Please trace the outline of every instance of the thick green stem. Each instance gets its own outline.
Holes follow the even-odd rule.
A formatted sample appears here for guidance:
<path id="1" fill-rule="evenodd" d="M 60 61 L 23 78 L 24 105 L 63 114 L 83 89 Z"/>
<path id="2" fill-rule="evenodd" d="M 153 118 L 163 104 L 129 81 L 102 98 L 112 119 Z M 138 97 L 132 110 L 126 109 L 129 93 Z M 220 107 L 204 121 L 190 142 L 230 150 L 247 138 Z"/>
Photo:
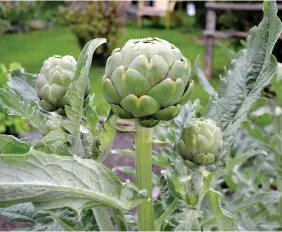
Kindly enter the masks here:
<path id="1" fill-rule="evenodd" d="M 147 189 L 149 201 L 145 201 L 145 202 L 138 206 L 137 210 L 138 216 L 138 231 L 154 231 L 154 220 L 152 198 L 152 142 L 153 128 L 147 128 L 141 127 L 136 121 L 136 151 L 137 155 L 136 160 L 136 182 L 138 189 Z"/>
<path id="2" fill-rule="evenodd" d="M 92 209 L 97 223 L 100 230 L 101 231 L 114 231 L 113 225 L 109 215 L 109 213 L 106 207 L 97 207 Z"/>

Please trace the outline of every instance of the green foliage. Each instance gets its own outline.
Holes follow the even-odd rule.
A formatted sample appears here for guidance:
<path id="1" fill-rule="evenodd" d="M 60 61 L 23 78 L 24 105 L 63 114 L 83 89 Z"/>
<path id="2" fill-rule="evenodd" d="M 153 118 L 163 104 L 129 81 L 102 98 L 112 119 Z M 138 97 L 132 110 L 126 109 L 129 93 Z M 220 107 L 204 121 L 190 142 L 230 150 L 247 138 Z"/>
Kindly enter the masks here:
<path id="1" fill-rule="evenodd" d="M 224 139 L 226 143 L 226 147 L 229 151 L 235 136 L 239 128 L 241 123 L 247 119 L 247 112 L 251 105 L 260 95 L 262 90 L 270 81 L 277 69 L 277 63 L 275 57 L 271 53 L 276 42 L 281 33 L 282 27 L 280 20 L 273 12 L 277 12 L 276 5 L 272 2 L 265 1 L 263 7 L 264 13 L 264 17 L 259 26 L 251 29 L 247 42 L 247 48 L 243 50 L 237 55 L 236 59 L 232 60 L 229 68 L 221 78 L 221 85 L 219 86 L 218 99 L 211 99 L 208 112 L 207 117 L 213 119 L 222 130 L 224 135 Z M 261 48 L 265 44 L 269 45 L 261 49 Z"/>
<path id="2" fill-rule="evenodd" d="M 102 47 L 98 49 L 97 53 L 105 57 L 110 54 L 111 50 L 117 45 L 118 39 L 122 32 L 123 18 L 124 2 L 107 2 L 99 1 L 97 2 L 73 2 L 64 7 L 61 7 L 61 14 L 65 21 L 65 25 L 70 25 L 71 30 L 76 36 L 81 47 L 83 47 L 90 39 L 95 38 L 107 38 L 108 43 Z"/>
<path id="3" fill-rule="evenodd" d="M 1 195 L 0 206 L 5 207 L 13 204 L 31 201 L 39 208 L 44 209 L 52 209 L 65 207 L 69 207 L 80 213 L 84 208 L 96 206 L 108 206 L 119 209 L 125 210 L 129 210 L 135 207 L 144 199 L 144 195 L 138 191 L 129 183 L 123 185 L 113 173 L 103 165 L 92 160 L 84 160 L 77 157 L 71 158 L 50 155 L 35 151 L 31 151 L 27 154 L 21 155 L 6 155 L 2 154 L 0 157 L 1 175 L 3 183 L 1 185 Z"/>
<path id="4" fill-rule="evenodd" d="M 45 24 L 42 26 L 46 27 L 48 23 L 53 23 L 57 21 L 58 11 L 58 6 L 64 4 L 60 1 L 56 2 L 51 2 L 19 1 L 2 1 L 0 4 L 0 35 L 6 32 L 19 33 L 28 31 L 33 28 L 31 21 L 40 19 Z"/>
<path id="5" fill-rule="evenodd" d="M 6 110 L 1 107 L 0 110 L 0 133 L 4 133 L 16 135 L 26 132 L 29 129 L 26 121 L 21 119 L 21 118 L 16 116 L 8 115 L 7 114 Z M 9 64 L 8 69 L 4 64 L 0 64 L 0 87 L 3 88 L 7 88 L 8 72 L 11 69 L 19 68 L 22 66 L 18 63 L 14 62 Z"/>
<path id="6" fill-rule="evenodd" d="M 47 211 L 39 210 L 34 207 L 32 203 L 23 203 L 0 209 L 0 215 L 5 216 L 11 220 L 16 221 L 25 222 L 29 222 L 35 224 L 34 226 L 17 228 L 17 229 L 28 231 L 73 231 L 77 230 L 79 231 L 98 230 L 97 224 L 93 215 L 91 209 L 84 210 L 80 216 L 73 210 L 69 208 L 65 208 L 52 211 Z"/>

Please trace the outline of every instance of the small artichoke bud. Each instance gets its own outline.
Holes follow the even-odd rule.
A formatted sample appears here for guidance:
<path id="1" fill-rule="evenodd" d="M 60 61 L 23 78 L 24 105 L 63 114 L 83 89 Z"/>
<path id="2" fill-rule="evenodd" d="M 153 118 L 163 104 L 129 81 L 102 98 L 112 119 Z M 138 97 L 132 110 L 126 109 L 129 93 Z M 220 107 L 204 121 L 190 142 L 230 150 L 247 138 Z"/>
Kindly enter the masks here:
<path id="1" fill-rule="evenodd" d="M 41 71 L 37 78 L 36 83 L 36 91 L 38 96 L 40 100 L 40 106 L 45 110 L 51 112 L 64 110 L 64 105 L 69 105 L 69 101 L 66 96 L 66 93 L 75 74 L 77 63 L 74 57 L 68 55 L 66 56 L 55 56 L 51 57 L 44 61 Z M 88 83 L 85 93 L 85 99 L 89 94 L 90 87 Z"/>
<path id="2" fill-rule="evenodd" d="M 185 164 L 202 166 L 211 165 L 220 159 L 224 157 L 222 154 L 224 149 L 221 129 L 211 120 L 203 119 L 196 119 L 191 122 L 183 129 L 180 140 L 176 141 L 176 147 L 181 157 L 185 160 Z"/>
<path id="3" fill-rule="evenodd" d="M 191 67 L 190 62 L 185 58 L 177 47 L 167 41 L 157 38 L 146 38 L 144 39 L 136 39 L 130 40 L 124 45 L 122 49 L 116 48 L 112 53 L 107 62 L 104 76 L 102 82 L 104 96 L 107 102 L 111 104 L 111 108 L 112 112 L 121 118 L 128 119 L 134 118 L 138 120 L 139 124 L 144 127 L 152 127 L 159 123 L 160 120 L 169 121 L 178 115 L 181 106 L 187 102 L 193 93 L 193 82 L 190 81 Z"/>

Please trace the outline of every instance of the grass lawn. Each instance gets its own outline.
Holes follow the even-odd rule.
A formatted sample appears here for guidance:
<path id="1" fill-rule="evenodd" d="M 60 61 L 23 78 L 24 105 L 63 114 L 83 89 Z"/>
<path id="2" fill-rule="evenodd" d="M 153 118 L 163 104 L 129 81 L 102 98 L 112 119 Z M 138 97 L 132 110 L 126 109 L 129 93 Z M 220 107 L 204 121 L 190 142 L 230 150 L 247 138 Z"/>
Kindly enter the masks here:
<path id="1" fill-rule="evenodd" d="M 7 64 L 14 61 L 20 62 L 27 72 L 38 73 L 44 60 L 50 56 L 57 55 L 73 55 L 74 57 L 78 57 L 80 49 L 74 35 L 67 28 L 53 28 L 47 30 L 21 34 L 7 34 L 0 37 L 0 63 Z M 152 37 L 158 37 L 169 41 L 177 46 L 182 51 L 183 55 L 189 59 L 193 65 L 196 55 L 200 54 L 202 61 L 204 56 L 204 49 L 203 40 L 201 36 L 202 32 L 198 30 L 189 31 L 181 29 L 172 29 L 168 30 L 161 28 L 155 28 L 147 27 L 139 29 L 134 24 L 130 23 L 124 30 L 119 42 L 119 47 L 123 46 L 126 41 L 133 38 Z M 96 93 L 96 102 L 97 108 L 100 113 L 105 114 L 108 108 L 108 104 L 103 99 L 101 87 L 101 81 L 104 71 L 104 67 L 95 65 L 91 69 L 90 79 L 91 79 L 91 90 Z M 211 82 L 214 86 L 218 86 L 218 75 L 223 71 L 223 67 L 228 65 L 228 61 L 217 46 L 215 49 L 213 67 L 213 78 Z M 202 103 L 206 104 L 208 100 L 208 96 L 197 83 L 194 98 L 200 98 Z"/>

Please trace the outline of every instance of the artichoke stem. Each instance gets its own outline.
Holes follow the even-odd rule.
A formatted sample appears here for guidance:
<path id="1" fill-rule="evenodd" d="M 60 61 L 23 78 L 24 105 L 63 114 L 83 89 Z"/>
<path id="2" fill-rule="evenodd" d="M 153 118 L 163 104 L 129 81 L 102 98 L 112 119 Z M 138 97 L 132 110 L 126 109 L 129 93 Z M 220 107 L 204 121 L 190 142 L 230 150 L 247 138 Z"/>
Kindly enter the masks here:
<path id="1" fill-rule="evenodd" d="M 196 168 L 195 173 L 194 186 L 194 190 L 195 194 L 199 197 L 201 189 L 202 189 L 204 177 L 203 176 L 202 170 L 203 172 L 205 168 L 206 167 L 200 166 Z"/>
<path id="2" fill-rule="evenodd" d="M 152 150 L 153 132 L 153 128 L 147 128 L 140 126 L 137 120 L 135 124 L 136 132 L 136 151 L 137 155 L 136 160 L 136 182 L 137 186 L 140 190 L 142 189 L 146 189 L 148 193 L 148 201 L 144 201 L 143 203 L 139 205 L 137 209 L 138 217 L 138 231 L 154 231 L 154 217 L 153 213 L 152 192 Z"/>

